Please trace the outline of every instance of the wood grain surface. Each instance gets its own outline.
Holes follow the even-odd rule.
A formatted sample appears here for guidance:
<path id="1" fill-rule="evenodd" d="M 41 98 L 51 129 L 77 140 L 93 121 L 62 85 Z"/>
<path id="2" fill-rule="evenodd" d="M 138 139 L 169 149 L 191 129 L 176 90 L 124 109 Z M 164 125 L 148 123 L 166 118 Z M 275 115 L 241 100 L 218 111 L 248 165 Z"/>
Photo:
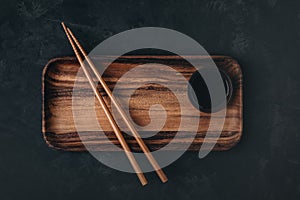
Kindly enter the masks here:
<path id="1" fill-rule="evenodd" d="M 81 140 L 89 144 L 89 147 L 96 151 L 115 151 L 111 144 L 120 145 L 102 111 L 100 105 L 95 101 L 96 112 L 98 121 L 105 134 L 97 131 L 92 131 L 87 127 L 86 131 L 81 131 L 80 138 L 75 127 L 72 108 L 82 113 L 82 117 L 88 122 L 90 117 L 85 111 L 85 102 L 95 98 L 90 94 L 87 81 L 83 75 L 79 78 L 83 82 L 79 86 L 86 95 L 82 98 L 82 102 L 72 106 L 72 96 L 74 83 L 77 73 L 80 68 L 79 64 L 74 57 L 66 57 L 51 59 L 43 70 L 43 85 L 42 92 L 43 96 L 42 125 L 42 133 L 47 144 L 51 147 L 62 150 L 71 151 L 87 151 Z M 181 150 L 185 147 L 183 144 L 192 139 L 194 139 L 188 150 L 193 151 L 199 150 L 206 134 L 214 141 L 214 130 L 207 132 L 208 126 L 211 120 L 211 113 L 200 112 L 201 116 L 196 136 L 195 138 L 187 123 L 185 131 L 178 131 L 178 125 L 181 120 L 179 103 L 174 94 L 164 86 L 155 84 L 146 84 L 135 91 L 130 100 L 130 114 L 133 121 L 139 125 L 144 126 L 151 122 L 149 115 L 149 108 L 155 104 L 161 104 L 167 113 L 167 117 L 164 125 L 160 132 L 151 137 L 143 139 L 151 151 L 153 151 L 165 146 L 172 141 L 176 143 L 175 147 L 166 148 L 166 150 Z M 227 106 L 226 117 L 224 127 L 220 137 L 213 149 L 218 151 L 227 150 L 236 145 L 240 140 L 242 133 L 242 73 L 239 65 L 235 60 L 230 57 L 224 56 L 212 56 L 213 59 L 217 66 L 225 72 L 230 77 L 233 87 L 232 97 Z M 149 63 L 155 63 L 167 65 L 178 71 L 188 80 L 195 71 L 195 68 L 179 56 L 123 56 L 113 62 L 103 74 L 103 77 L 112 91 L 117 82 L 128 70 L 132 69 L 138 65 Z M 127 134 L 123 134 L 127 142 L 133 151 L 140 151 L 139 147 L 133 137 Z M 204 64 L 208 61 L 207 57 L 191 56 L 191 58 Z M 108 105 L 110 105 L 110 101 L 99 85 L 99 89 L 102 93 Z M 155 111 L 150 114 L 159 120 L 161 113 Z M 173 141 L 172 140 L 176 134 L 180 134 L 179 140 Z M 195 117 L 192 112 L 185 117 Z M 124 84 L 124 91 L 131 85 Z M 216 117 L 213 122 L 218 124 L 218 117 Z M 105 139 L 109 137 L 109 142 Z"/>

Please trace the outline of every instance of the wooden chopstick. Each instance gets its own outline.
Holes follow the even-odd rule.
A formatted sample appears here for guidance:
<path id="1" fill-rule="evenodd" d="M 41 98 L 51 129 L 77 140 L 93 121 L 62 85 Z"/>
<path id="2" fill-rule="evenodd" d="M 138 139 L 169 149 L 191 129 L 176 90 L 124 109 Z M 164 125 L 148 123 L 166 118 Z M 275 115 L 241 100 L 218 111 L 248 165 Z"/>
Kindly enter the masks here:
<path id="1" fill-rule="evenodd" d="M 139 134 L 134 127 L 134 126 L 131 121 L 127 116 L 115 97 L 113 95 L 111 91 L 101 76 L 96 68 L 96 67 L 77 39 L 69 28 L 67 28 L 68 33 L 69 33 L 80 51 L 83 55 L 102 86 L 109 97 L 117 109 L 122 118 L 132 133 L 134 137 L 137 141 L 142 150 L 151 164 L 152 166 L 155 170 L 160 179 L 163 183 L 167 182 L 168 179 L 163 171 L 151 153 L 149 149 L 144 142 Z"/>
<path id="2" fill-rule="evenodd" d="M 87 69 L 75 45 L 70 36 L 64 23 L 63 22 L 61 23 L 67 36 L 72 47 L 81 66 L 93 90 L 94 94 L 95 94 L 109 121 L 119 141 L 125 152 L 125 153 L 129 160 L 141 183 L 142 185 L 146 185 L 147 181 L 139 165 L 133 155 L 121 132 L 107 106 L 103 98 L 94 83 L 92 78 Z"/>

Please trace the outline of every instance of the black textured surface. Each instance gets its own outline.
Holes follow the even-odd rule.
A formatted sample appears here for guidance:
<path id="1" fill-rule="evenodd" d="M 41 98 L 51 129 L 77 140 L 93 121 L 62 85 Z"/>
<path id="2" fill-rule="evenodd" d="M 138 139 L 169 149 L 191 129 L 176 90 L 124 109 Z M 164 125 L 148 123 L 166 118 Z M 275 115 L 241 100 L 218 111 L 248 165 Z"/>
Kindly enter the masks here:
<path id="1" fill-rule="evenodd" d="M 223 0 L 189 1 L 153 1 L 74 1 L 70 0 L 50 1 L 29 1 L 1 0 L 0 13 L 0 90 L 1 94 L 0 137 L 0 199 L 84 199 L 85 197 L 97 199 L 281 199 L 300 199 L 300 146 L 299 119 L 300 109 L 299 80 L 300 1 L 267 0 L 257 1 L 236 0 L 232 1 Z M 41 79 L 42 69 L 49 59 L 59 56 L 73 55 L 60 24 L 64 20 L 81 40 L 88 51 L 109 36 L 131 28 L 147 26 L 159 26 L 174 29 L 189 35 L 205 47 L 209 53 L 234 56 L 240 63 L 244 74 L 244 134 L 240 143 L 230 151 L 212 153 L 204 159 L 199 160 L 196 153 L 187 153 L 177 161 L 165 169 L 170 179 L 167 184 L 161 184 L 155 174 L 147 174 L 150 184 L 145 187 L 141 187 L 135 175 L 123 173 L 110 169 L 99 163 L 89 153 L 69 153 L 56 151 L 47 147 L 41 136 Z"/>

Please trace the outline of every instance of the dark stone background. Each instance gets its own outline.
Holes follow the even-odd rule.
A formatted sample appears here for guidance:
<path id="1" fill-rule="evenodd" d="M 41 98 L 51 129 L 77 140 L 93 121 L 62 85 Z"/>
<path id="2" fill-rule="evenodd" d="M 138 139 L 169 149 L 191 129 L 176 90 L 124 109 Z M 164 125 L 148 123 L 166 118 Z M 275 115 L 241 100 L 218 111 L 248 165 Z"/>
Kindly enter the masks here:
<path id="1" fill-rule="evenodd" d="M 0 136 L 0 200 L 23 199 L 85 199 L 85 197 L 97 199 L 281 199 L 300 199 L 300 136 L 299 121 L 300 107 L 299 82 L 300 1 L 269 0 L 253 1 L 240 0 L 166 1 L 149 0 L 139 1 L 88 1 L 61 0 L 57 1 L 35 1 L 1 0 L 0 13 L 0 91 L 1 95 Z M 156 26 L 174 29 L 192 37 L 205 47 L 209 53 L 229 55 L 237 59 L 241 64 L 244 76 L 244 134 L 240 143 L 230 151 L 222 152 L 214 152 L 204 159 L 200 160 L 195 152 L 188 152 L 165 170 L 171 181 L 162 185 L 154 173 L 147 174 L 150 184 L 145 187 L 141 187 L 135 175 L 118 172 L 99 163 L 88 153 L 69 153 L 56 151 L 47 147 L 41 135 L 41 79 L 42 69 L 50 58 L 73 54 L 60 25 L 60 21 L 65 21 L 83 42 L 88 51 L 109 36 L 135 27 Z"/>

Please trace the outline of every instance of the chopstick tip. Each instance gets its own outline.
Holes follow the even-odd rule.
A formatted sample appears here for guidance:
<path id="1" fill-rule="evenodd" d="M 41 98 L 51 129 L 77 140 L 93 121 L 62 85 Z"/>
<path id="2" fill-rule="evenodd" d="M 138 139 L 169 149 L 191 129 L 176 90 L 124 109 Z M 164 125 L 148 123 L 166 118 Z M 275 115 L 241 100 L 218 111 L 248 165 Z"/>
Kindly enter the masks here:
<path id="1" fill-rule="evenodd" d="M 62 27 L 65 29 L 66 29 L 65 23 L 63 22 L 61 22 Z"/>
<path id="2" fill-rule="evenodd" d="M 72 35 L 74 34 L 72 32 L 68 27 L 66 28 L 68 32 Z"/>

